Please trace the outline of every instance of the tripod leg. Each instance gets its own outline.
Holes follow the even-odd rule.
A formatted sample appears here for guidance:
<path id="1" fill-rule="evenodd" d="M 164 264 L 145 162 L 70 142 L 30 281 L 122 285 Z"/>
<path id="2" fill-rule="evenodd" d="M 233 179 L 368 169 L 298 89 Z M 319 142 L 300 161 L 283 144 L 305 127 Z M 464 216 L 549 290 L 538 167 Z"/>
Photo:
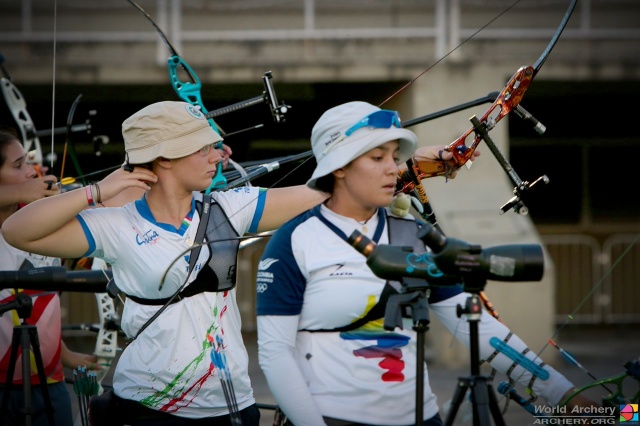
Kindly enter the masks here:
<path id="1" fill-rule="evenodd" d="M 488 383 L 488 393 L 490 400 L 490 407 L 492 416 L 494 420 L 495 425 L 500 426 L 505 426 L 504 418 L 503 418 L 497 399 L 495 391 L 490 383 Z"/>
<path id="2" fill-rule="evenodd" d="M 452 426 L 456 416 L 459 408 L 469 388 L 469 380 L 466 378 L 460 378 L 458 384 L 451 402 L 450 408 L 445 421 L 445 426 Z"/>
<path id="3" fill-rule="evenodd" d="M 34 357 L 38 371 L 38 375 L 43 395 L 48 421 L 50 426 L 55 426 L 53 415 L 53 409 L 49 393 L 45 371 L 40 348 L 39 340 L 37 332 L 37 328 L 34 326 L 29 329 L 29 333 L 31 338 L 31 346 L 33 347 Z M 24 350 L 23 352 L 23 359 L 24 357 Z"/>
<path id="4" fill-rule="evenodd" d="M 471 388 L 472 392 L 472 400 L 474 425 L 486 426 L 490 426 L 490 406 L 489 408 L 490 399 L 486 379 L 485 377 L 473 377 L 474 382 Z"/>
<path id="5" fill-rule="evenodd" d="M 18 348 L 21 340 L 20 331 L 18 328 L 14 328 L 13 332 L 10 357 L 5 383 L 5 387 L 3 393 L 2 404 L 0 408 L 0 418 L 5 419 L 7 410 L 10 398 L 11 390 L 13 383 L 13 378 L 15 370 L 15 365 L 17 360 Z"/>

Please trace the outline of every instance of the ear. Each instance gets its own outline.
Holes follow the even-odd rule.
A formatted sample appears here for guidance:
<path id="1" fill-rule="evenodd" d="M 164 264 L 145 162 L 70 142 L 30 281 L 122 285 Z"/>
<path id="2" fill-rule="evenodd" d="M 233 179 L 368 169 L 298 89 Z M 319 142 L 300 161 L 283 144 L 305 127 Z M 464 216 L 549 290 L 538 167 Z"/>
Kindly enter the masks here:
<path id="1" fill-rule="evenodd" d="M 333 175 L 335 179 L 339 179 L 344 178 L 345 174 L 344 168 L 340 168 L 332 172 Z"/>
<path id="2" fill-rule="evenodd" d="M 153 161 L 157 164 L 157 167 L 159 167 L 163 169 L 169 169 L 173 167 L 174 161 L 163 157 L 160 157 Z"/>

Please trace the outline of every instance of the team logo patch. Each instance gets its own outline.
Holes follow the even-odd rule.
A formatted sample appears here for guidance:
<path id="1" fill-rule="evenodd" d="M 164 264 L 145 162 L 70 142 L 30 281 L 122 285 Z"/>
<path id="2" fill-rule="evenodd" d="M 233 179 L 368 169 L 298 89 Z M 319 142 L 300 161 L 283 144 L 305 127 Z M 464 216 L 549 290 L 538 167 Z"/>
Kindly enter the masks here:
<path id="1" fill-rule="evenodd" d="M 206 119 L 206 118 L 202 112 L 200 106 L 190 105 L 192 104 L 186 104 L 185 107 L 186 111 L 192 116 L 197 119 L 202 120 Z"/>
<path id="2" fill-rule="evenodd" d="M 278 259 L 268 258 L 263 260 L 262 259 L 259 263 L 258 268 L 260 270 L 264 270 L 269 269 L 269 267 L 273 264 L 278 261 Z"/>

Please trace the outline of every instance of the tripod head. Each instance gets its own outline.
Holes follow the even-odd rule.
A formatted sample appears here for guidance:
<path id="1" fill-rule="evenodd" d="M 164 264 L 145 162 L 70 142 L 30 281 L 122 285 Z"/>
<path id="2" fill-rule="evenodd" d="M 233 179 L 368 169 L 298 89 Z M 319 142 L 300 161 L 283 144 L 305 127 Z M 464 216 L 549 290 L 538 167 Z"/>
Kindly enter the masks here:
<path id="1" fill-rule="evenodd" d="M 6 312 L 12 310 L 16 310 L 19 318 L 23 319 L 23 320 L 30 317 L 32 312 L 33 304 L 31 297 L 27 294 L 19 292 L 16 292 L 15 299 L 11 302 L 0 305 L 0 317 Z"/>

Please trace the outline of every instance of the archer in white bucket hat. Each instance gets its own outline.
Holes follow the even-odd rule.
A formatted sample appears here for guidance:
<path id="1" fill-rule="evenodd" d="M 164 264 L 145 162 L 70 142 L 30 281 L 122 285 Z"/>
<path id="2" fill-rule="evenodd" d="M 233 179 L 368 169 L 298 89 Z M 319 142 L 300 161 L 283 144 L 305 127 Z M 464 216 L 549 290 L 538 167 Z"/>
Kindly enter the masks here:
<path id="1" fill-rule="evenodd" d="M 215 132 L 198 106 L 183 102 L 173 101 L 162 101 L 150 105 L 137 112 L 125 120 L 122 125 L 122 132 L 129 164 L 143 164 L 148 163 L 159 157 L 174 159 L 187 156 L 206 146 L 222 141 L 221 136 Z"/>
<path id="2" fill-rule="evenodd" d="M 365 153 L 381 145 L 397 139 L 399 143 L 398 157 L 400 162 L 406 161 L 414 153 L 417 143 L 417 136 L 412 132 L 402 128 L 399 116 L 396 111 L 384 110 L 365 102 L 355 101 L 337 106 L 326 111 L 315 124 L 312 130 L 311 141 L 313 152 L 317 162 L 317 166 L 307 186 L 313 189 L 324 189 L 317 186 L 317 180 L 346 165 Z"/>

